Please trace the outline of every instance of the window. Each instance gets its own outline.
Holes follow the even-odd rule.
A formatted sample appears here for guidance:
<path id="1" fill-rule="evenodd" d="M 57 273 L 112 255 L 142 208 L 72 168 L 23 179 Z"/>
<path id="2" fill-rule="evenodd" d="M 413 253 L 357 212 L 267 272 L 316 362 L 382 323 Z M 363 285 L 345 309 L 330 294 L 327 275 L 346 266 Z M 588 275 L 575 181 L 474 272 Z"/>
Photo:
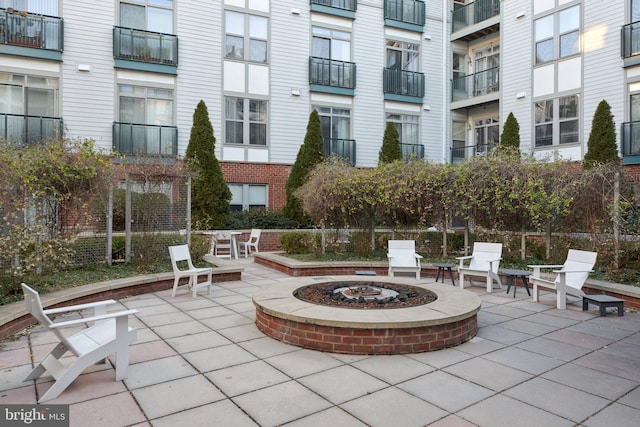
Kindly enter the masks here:
<path id="1" fill-rule="evenodd" d="M 120 24 L 122 27 L 156 32 L 168 34 L 173 34 L 173 0 L 130 0 L 129 2 L 120 2 Z"/>
<path id="2" fill-rule="evenodd" d="M 536 20 L 534 25 L 535 37 L 535 48 L 536 64 L 540 64 L 578 54 L 580 51 L 580 6 L 574 6 Z"/>
<path id="3" fill-rule="evenodd" d="M 0 7 L 5 9 L 12 8 L 17 11 L 25 11 L 33 14 L 37 14 L 53 16 L 58 16 L 59 13 L 57 0 L 49 0 L 45 1 L 39 0 L 5 0 L 0 2 Z"/>
<path id="4" fill-rule="evenodd" d="M 419 116 L 414 115 L 394 114 L 387 114 L 387 122 L 391 122 L 395 125 L 399 135 L 399 139 L 402 144 L 419 144 L 419 137 L 418 133 L 419 127 Z"/>
<path id="5" fill-rule="evenodd" d="M 320 116 L 323 138 L 328 139 L 350 139 L 350 110 L 345 108 L 325 107 L 312 107 L 317 110 Z"/>
<path id="6" fill-rule="evenodd" d="M 312 56 L 320 58 L 337 60 L 341 61 L 350 62 L 351 58 L 351 34 L 346 32 L 321 28 L 313 27 L 312 31 L 313 35 L 312 44 Z"/>
<path id="7" fill-rule="evenodd" d="M 386 56 L 386 66 L 391 69 L 418 72 L 419 70 L 419 44 L 397 41 L 387 41 Z"/>
<path id="8" fill-rule="evenodd" d="M 256 62 L 267 62 L 268 18 L 261 16 L 253 15 L 232 11 L 225 11 L 225 18 L 226 37 L 225 42 L 225 58 L 251 61 Z"/>
<path id="9" fill-rule="evenodd" d="M 173 126 L 173 90 L 148 87 L 144 87 L 127 85 L 119 85 L 119 121 L 123 123 L 168 126 Z"/>
<path id="10" fill-rule="evenodd" d="M 640 21 L 640 0 L 631 0 L 631 23 Z"/>
<path id="11" fill-rule="evenodd" d="M 474 122 L 475 134 L 475 140 L 477 153 L 482 154 L 486 153 L 499 144 L 499 122 L 497 118 L 489 118 L 487 119 L 478 120 Z"/>
<path id="12" fill-rule="evenodd" d="M 225 97 L 225 143 L 234 144 L 267 145 L 267 101 L 232 97 Z"/>
<path id="13" fill-rule="evenodd" d="M 59 82 L 57 78 L 5 73 L 0 73 L 0 138 L 12 142 L 35 142 L 59 136 L 61 131 L 61 121 L 58 117 L 58 88 Z"/>
<path id="14" fill-rule="evenodd" d="M 258 184 L 229 184 L 228 186 L 231 192 L 232 196 L 230 203 L 231 210 L 234 211 L 248 210 L 254 208 L 267 208 L 267 186 Z"/>
<path id="15" fill-rule="evenodd" d="M 570 144 L 579 142 L 579 95 L 571 95 L 554 99 L 535 102 L 535 147 L 541 147 L 562 144 Z"/>

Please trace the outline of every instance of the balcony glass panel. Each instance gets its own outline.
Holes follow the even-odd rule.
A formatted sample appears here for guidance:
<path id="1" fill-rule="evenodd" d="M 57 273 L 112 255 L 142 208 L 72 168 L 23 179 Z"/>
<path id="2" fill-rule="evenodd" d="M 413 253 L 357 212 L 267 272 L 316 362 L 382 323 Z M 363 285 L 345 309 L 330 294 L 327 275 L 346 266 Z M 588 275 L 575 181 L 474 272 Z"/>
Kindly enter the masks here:
<path id="1" fill-rule="evenodd" d="M 635 23 L 629 24 L 622 27 L 621 32 L 621 48 L 622 50 L 621 55 L 623 59 L 631 57 L 640 54 L 640 21 Z"/>
<path id="2" fill-rule="evenodd" d="M 500 0 L 476 0 L 476 1 L 462 6 L 452 11 L 452 32 L 455 32 L 493 17 L 500 14 Z"/>
<path id="3" fill-rule="evenodd" d="M 338 87 L 351 89 L 355 89 L 355 73 L 356 67 L 354 63 L 323 58 L 309 57 L 309 80 L 310 84 L 315 84 L 325 86 Z"/>
<path id="4" fill-rule="evenodd" d="M 177 56 L 178 44 L 177 36 L 173 35 L 133 29 L 120 27 L 114 27 L 113 37 L 114 51 L 114 56 L 118 59 L 130 60 L 160 64 L 173 65 L 178 65 L 178 60 Z"/>
<path id="5" fill-rule="evenodd" d="M 411 144 L 401 143 L 402 158 L 404 161 L 422 159 L 424 158 L 424 146 L 420 144 Z"/>
<path id="6" fill-rule="evenodd" d="M 113 148 L 117 153 L 138 156 L 176 157 L 177 153 L 177 127 L 173 126 L 163 126 L 125 123 L 115 122 L 113 125 Z"/>
<path id="7" fill-rule="evenodd" d="M 485 95 L 499 91 L 500 87 L 499 82 L 499 67 L 495 67 L 487 70 L 461 77 L 452 80 L 452 101 L 459 101 L 471 98 Z"/>
<path id="8" fill-rule="evenodd" d="M 333 155 L 347 160 L 351 165 L 355 165 L 356 159 L 356 141 L 351 139 L 324 138 L 324 148 L 325 154 L 328 158 Z"/>
<path id="9" fill-rule="evenodd" d="M 425 22 L 425 5 L 423 1 L 415 0 L 385 0 L 384 4 L 385 10 L 385 18 L 397 21 L 423 26 Z"/>
<path id="10" fill-rule="evenodd" d="M 0 114 L 0 139 L 4 139 L 10 143 L 19 145 L 40 143 L 59 138 L 63 135 L 63 124 L 61 118 L 10 114 Z"/>
<path id="11" fill-rule="evenodd" d="M 384 93 L 388 93 L 416 97 L 424 97 L 424 83 L 425 81 L 423 73 L 414 72 L 389 68 L 385 68 L 383 74 L 383 87 Z"/>
<path id="12" fill-rule="evenodd" d="M 63 51 L 63 20 L 58 17 L 32 14 L 20 11 L 16 11 L 10 12 L 4 9 L 0 9 L 0 43 L 5 44 L 21 46 L 57 51 Z"/>
<path id="13" fill-rule="evenodd" d="M 333 8 L 351 11 L 355 11 L 357 4 L 357 0 L 310 0 L 310 4 L 314 4 Z"/>

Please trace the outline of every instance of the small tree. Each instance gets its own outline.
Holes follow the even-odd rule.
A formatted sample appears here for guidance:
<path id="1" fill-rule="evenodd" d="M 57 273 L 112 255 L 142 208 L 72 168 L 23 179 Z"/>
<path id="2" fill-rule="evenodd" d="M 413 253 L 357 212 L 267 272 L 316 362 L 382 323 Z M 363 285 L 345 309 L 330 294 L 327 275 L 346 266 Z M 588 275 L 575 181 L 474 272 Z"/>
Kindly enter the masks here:
<path id="1" fill-rule="evenodd" d="M 304 141 L 300 148 L 285 187 L 286 195 L 286 204 L 283 211 L 288 217 L 303 224 L 309 223 L 309 217 L 305 214 L 300 201 L 295 194 L 296 190 L 303 185 L 312 169 L 318 164 L 325 160 L 324 147 L 320 118 L 318 113 L 315 109 L 310 115 L 305 136 Z"/>
<path id="2" fill-rule="evenodd" d="M 511 111 L 508 116 L 504 124 L 503 131 L 500 137 L 500 141 L 499 148 L 501 152 L 507 153 L 520 154 L 520 140 L 519 129 L 520 131 L 519 123 Z"/>
<path id="3" fill-rule="evenodd" d="M 617 150 L 615 130 L 615 125 L 609 104 L 603 99 L 599 104 L 594 114 L 591 131 L 587 146 L 588 150 L 584 157 L 584 167 L 589 168 L 601 163 L 606 163 L 619 160 Z"/>
<path id="4" fill-rule="evenodd" d="M 384 134 L 382 146 L 379 155 L 379 165 L 383 163 L 390 163 L 397 160 L 402 160 L 402 153 L 398 131 L 394 123 L 388 121 L 386 127 Z"/>
<path id="5" fill-rule="evenodd" d="M 221 168 L 215 155 L 215 138 L 213 128 L 209 119 L 207 107 L 203 100 L 200 100 L 193 115 L 193 124 L 188 145 L 185 156 L 185 163 L 188 169 L 193 174 L 191 208 L 194 227 L 201 229 L 221 228 L 226 226 L 230 212 L 231 193 L 225 181 Z"/>

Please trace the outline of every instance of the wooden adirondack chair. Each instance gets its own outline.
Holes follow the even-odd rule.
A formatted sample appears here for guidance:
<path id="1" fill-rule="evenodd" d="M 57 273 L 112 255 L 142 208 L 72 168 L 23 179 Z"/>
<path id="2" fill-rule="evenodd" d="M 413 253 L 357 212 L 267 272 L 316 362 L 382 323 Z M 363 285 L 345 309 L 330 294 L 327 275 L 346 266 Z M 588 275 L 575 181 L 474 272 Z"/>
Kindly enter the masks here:
<path id="1" fill-rule="evenodd" d="M 539 301 L 539 289 L 544 288 L 555 292 L 557 297 L 556 305 L 558 309 L 566 309 L 566 300 L 567 294 L 582 298 L 585 294 L 581 289 L 596 263 L 597 253 L 586 251 L 570 249 L 568 252 L 567 259 L 563 265 L 528 265 L 534 270 L 529 282 L 533 283 L 533 301 Z M 556 279 L 553 281 L 542 279 L 540 276 L 541 269 L 555 269 L 553 272 L 558 273 Z"/>
<path id="2" fill-rule="evenodd" d="M 420 279 L 421 266 L 420 261 L 423 257 L 415 252 L 415 241 L 411 240 L 388 240 L 388 255 L 389 263 L 388 276 L 393 277 L 395 273 L 402 273 L 406 272 L 415 273 L 416 279 Z"/>
<path id="3" fill-rule="evenodd" d="M 459 264 L 458 270 L 459 274 L 459 286 L 464 289 L 464 282 L 465 276 L 469 276 L 469 282 L 473 285 L 472 277 L 484 277 L 486 281 L 487 292 L 492 292 L 493 288 L 493 283 L 496 282 L 499 288 L 502 288 L 501 280 L 498 274 L 502 251 L 502 243 L 497 243 L 474 242 L 472 256 L 457 257 Z M 465 261 L 469 260 L 469 265 L 465 267 Z"/>
<path id="4" fill-rule="evenodd" d="M 122 380 L 128 377 L 128 346 L 136 341 L 137 334 L 135 329 L 128 327 L 128 316 L 137 313 L 137 310 L 129 310 L 112 313 L 107 313 L 106 306 L 117 302 L 110 300 L 44 310 L 38 292 L 23 283 L 22 287 L 25 298 L 26 310 L 36 318 L 41 324 L 54 333 L 60 342 L 31 372 L 24 381 L 36 379 L 48 372 L 56 381 L 38 401 L 40 403 L 56 398 L 88 367 L 102 361 L 106 362 L 110 354 L 116 353 L 116 380 Z M 94 316 L 54 323 L 48 315 L 80 310 L 89 309 L 94 308 Z M 70 326 L 85 325 L 93 322 L 93 325 L 70 336 L 65 336 L 60 329 Z M 70 365 L 61 363 L 60 358 L 68 351 L 76 357 Z"/>

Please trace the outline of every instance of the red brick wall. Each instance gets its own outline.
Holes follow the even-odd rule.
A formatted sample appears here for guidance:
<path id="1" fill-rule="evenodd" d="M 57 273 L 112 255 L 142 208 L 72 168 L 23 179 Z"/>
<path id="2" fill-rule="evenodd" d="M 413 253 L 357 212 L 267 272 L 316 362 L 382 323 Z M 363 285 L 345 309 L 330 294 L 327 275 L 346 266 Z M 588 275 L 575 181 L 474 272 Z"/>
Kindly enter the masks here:
<path id="1" fill-rule="evenodd" d="M 438 325 L 408 328 L 386 329 L 364 329 L 332 327 L 298 322 L 272 316 L 256 308 L 256 325 L 262 332 L 280 341 L 305 348 L 336 353 L 359 354 L 398 354 L 431 351 L 454 346 L 467 341 L 477 334 L 478 327 L 476 314 L 461 321 Z"/>
<path id="2" fill-rule="evenodd" d="M 285 187 L 292 165 L 255 163 L 225 162 L 220 162 L 221 167 L 226 183 L 251 184 L 266 184 L 268 187 L 268 204 L 269 208 L 278 210 L 283 208 L 286 203 L 286 198 Z"/>

